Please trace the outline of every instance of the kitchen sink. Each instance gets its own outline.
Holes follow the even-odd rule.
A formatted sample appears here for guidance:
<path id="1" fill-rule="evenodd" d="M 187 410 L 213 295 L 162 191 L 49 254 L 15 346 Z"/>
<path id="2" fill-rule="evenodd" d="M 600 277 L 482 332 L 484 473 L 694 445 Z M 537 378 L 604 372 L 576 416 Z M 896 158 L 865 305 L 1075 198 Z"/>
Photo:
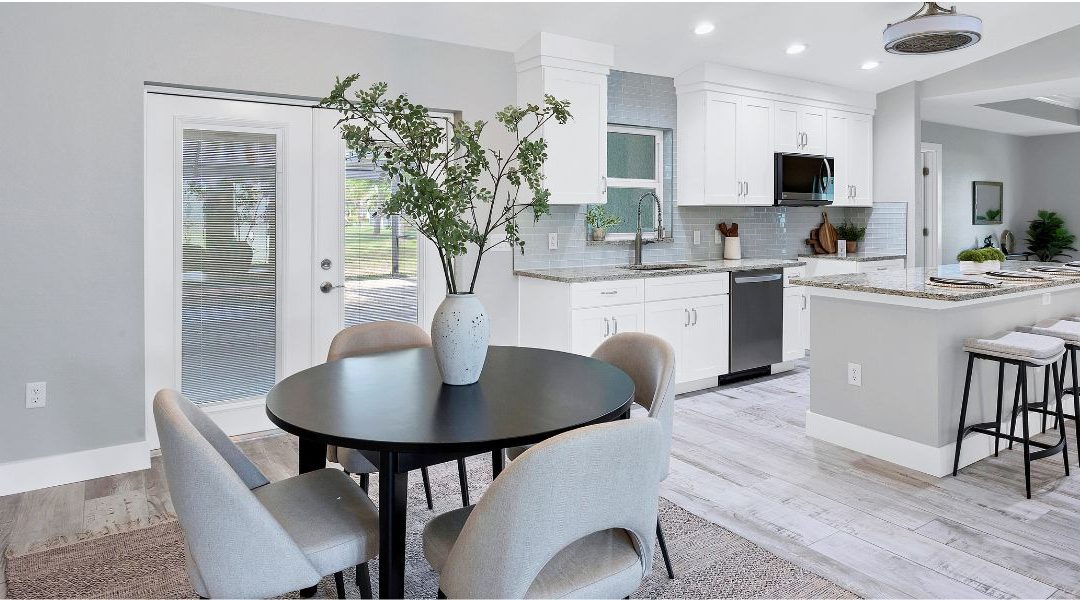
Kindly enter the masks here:
<path id="1" fill-rule="evenodd" d="M 652 264 L 630 265 L 619 267 L 624 269 L 633 270 L 649 271 L 664 270 L 689 269 L 696 268 L 703 268 L 705 265 L 682 263 L 656 263 Z"/>

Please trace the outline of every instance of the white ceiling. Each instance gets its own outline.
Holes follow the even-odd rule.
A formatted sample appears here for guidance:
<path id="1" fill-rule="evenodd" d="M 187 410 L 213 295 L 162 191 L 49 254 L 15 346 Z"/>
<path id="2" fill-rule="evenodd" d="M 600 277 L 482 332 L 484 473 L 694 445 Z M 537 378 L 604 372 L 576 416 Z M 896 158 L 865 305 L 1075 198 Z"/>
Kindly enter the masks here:
<path id="1" fill-rule="evenodd" d="M 984 41 L 971 48 L 935 56 L 894 56 L 883 51 L 881 33 L 886 24 L 905 18 L 919 7 L 919 1 L 896 3 L 855 2 L 851 3 L 675 3 L 637 2 L 585 3 L 486 2 L 482 3 L 288 2 L 218 3 L 238 9 L 512 52 L 536 33 L 544 31 L 610 44 L 616 48 L 616 69 L 673 76 L 698 63 L 709 61 L 877 93 L 914 80 L 922 80 L 1079 24 L 1080 3 L 983 2 L 958 4 L 961 11 L 984 19 Z M 697 36 L 690 30 L 702 19 L 714 22 L 717 29 L 707 36 Z M 805 43 L 809 48 L 801 55 L 787 56 L 784 49 L 793 42 Z M 876 70 L 864 71 L 858 67 L 866 60 L 878 60 L 881 64 Z"/>
<path id="2" fill-rule="evenodd" d="M 921 116 L 923 120 L 1024 136 L 1050 135 L 1080 131 L 1080 126 L 988 108 L 980 105 L 1043 96 L 1061 95 L 1068 97 L 1080 96 L 1080 77 L 980 90 L 946 96 L 923 98 L 921 102 Z"/>

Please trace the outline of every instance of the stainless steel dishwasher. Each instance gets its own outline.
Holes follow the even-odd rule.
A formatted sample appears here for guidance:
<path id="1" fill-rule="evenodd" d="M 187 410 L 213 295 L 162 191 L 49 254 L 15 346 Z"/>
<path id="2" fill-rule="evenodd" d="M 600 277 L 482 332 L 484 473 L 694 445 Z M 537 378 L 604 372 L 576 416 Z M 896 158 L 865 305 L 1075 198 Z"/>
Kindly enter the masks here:
<path id="1" fill-rule="evenodd" d="M 779 269 L 769 269 L 732 272 L 730 291 L 730 373 L 763 367 L 782 362 L 783 320 L 783 272 Z"/>

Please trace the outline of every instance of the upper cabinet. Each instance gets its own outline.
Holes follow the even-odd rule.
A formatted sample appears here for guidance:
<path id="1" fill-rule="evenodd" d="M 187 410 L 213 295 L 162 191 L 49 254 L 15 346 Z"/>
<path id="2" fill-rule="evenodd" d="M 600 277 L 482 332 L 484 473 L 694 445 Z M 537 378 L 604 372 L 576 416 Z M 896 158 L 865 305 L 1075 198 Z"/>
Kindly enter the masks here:
<path id="1" fill-rule="evenodd" d="M 719 65 L 705 64 L 690 70 L 676 78 L 677 106 L 677 152 L 678 204 L 686 206 L 769 206 L 774 204 L 774 153 L 794 153 L 832 156 L 836 165 L 835 204 L 853 206 L 871 205 L 872 117 L 875 99 L 873 94 Z"/>
<path id="2" fill-rule="evenodd" d="M 565 124 L 549 123 L 541 133 L 547 144 L 548 157 L 544 166 L 544 182 L 551 193 L 549 204 L 593 204 L 606 202 L 607 77 L 615 54 L 611 46 L 542 32 L 524 45 L 515 55 L 517 70 L 517 104 L 534 103 L 543 105 L 544 95 L 551 95 L 560 100 L 569 100 L 572 119 Z"/>
<path id="3" fill-rule="evenodd" d="M 821 155 L 826 154 L 826 116 L 827 110 L 822 108 L 783 102 L 776 102 L 774 109 L 774 133 L 773 137 L 775 152 L 788 153 L 797 153 Z"/>
<path id="4" fill-rule="evenodd" d="M 835 158 L 834 188 L 835 192 L 834 206 L 872 206 L 873 131 L 872 117 L 865 114 L 834 110 L 829 110 L 828 114 L 827 131 L 827 154 Z"/>

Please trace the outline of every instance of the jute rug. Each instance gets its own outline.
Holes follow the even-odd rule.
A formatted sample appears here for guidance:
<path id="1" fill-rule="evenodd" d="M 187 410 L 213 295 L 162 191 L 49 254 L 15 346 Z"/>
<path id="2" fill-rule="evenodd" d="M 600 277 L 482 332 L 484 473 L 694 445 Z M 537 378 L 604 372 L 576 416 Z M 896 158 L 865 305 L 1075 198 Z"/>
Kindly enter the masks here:
<path id="1" fill-rule="evenodd" d="M 87 534 L 83 540 L 58 546 L 45 541 L 33 553 L 6 557 L 6 580 L 10 598 L 195 598 L 186 574 L 183 535 L 176 521 L 170 519 L 156 523 L 130 524 L 102 534 Z M 661 498 L 660 517 L 677 574 L 676 580 L 668 580 L 658 548 L 651 573 L 634 596 L 644 598 L 856 598 L 854 594 L 765 550 L 727 530 L 698 517 Z M 434 515 L 461 505 L 456 470 L 452 463 L 431 468 L 435 511 L 427 510 L 419 477 L 410 478 L 407 547 L 406 592 L 411 597 L 435 598 L 438 579 L 423 557 L 421 535 L 424 524 Z M 477 458 L 469 460 L 469 475 L 472 500 L 479 498 L 490 479 L 490 461 Z M 321 581 L 321 597 L 337 597 L 332 576 Z M 345 578 L 349 598 L 360 597 L 350 571 Z M 373 585 L 377 595 L 378 560 L 371 562 Z"/>

